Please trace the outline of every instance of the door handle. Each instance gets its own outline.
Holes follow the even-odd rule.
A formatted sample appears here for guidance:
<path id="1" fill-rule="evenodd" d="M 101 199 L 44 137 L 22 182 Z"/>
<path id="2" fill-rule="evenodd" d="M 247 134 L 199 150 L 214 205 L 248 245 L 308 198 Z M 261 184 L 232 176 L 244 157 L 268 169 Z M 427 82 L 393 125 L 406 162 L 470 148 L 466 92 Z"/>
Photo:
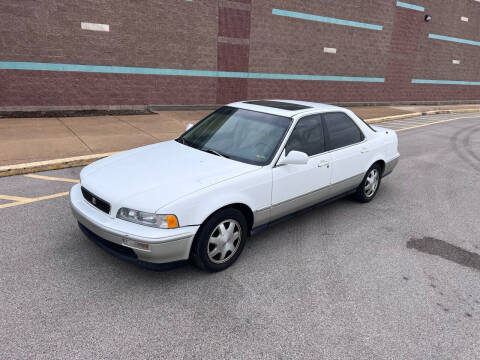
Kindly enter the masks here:
<path id="1" fill-rule="evenodd" d="M 362 153 L 367 153 L 369 151 L 368 148 L 363 148 L 359 151 Z"/>
<path id="2" fill-rule="evenodd" d="M 323 160 L 321 161 L 317 164 L 318 169 L 319 168 L 321 167 L 325 167 L 329 168 L 329 162 L 327 160 Z"/>

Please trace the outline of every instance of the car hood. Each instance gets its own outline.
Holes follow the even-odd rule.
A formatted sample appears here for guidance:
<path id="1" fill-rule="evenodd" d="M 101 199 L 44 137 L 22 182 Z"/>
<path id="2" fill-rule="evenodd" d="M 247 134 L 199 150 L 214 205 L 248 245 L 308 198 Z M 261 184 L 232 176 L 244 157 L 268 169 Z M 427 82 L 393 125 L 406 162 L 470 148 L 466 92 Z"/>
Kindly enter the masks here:
<path id="1" fill-rule="evenodd" d="M 124 206 L 143 211 L 155 212 L 162 207 L 182 197 L 204 188 L 229 179 L 258 169 L 258 166 L 243 163 L 225 158 L 189 147 L 173 140 L 131 150 L 114 155 L 91 164 L 83 169 L 80 176 L 82 186 L 97 196 L 111 203 L 112 209 Z"/>

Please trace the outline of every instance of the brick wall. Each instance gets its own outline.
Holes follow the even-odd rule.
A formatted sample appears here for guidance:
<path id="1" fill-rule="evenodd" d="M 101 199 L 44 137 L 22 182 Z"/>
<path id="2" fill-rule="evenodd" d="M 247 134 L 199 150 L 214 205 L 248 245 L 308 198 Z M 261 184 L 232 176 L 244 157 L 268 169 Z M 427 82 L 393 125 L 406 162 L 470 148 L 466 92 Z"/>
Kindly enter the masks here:
<path id="1" fill-rule="evenodd" d="M 348 2 L 332 0 L 192 0 L 139 1 L 91 0 L 23 0 L 0 2 L 0 108 L 38 106 L 76 106 L 93 107 L 113 105 L 220 104 L 240 99 L 267 98 L 303 99 L 324 102 L 434 101 L 461 100 L 480 100 L 480 45 L 480 2 L 472 0 L 417 0 L 407 3 L 416 5 L 416 9 L 397 6 L 396 0 L 357 0 Z M 81 22 L 109 24 L 109 31 L 90 31 L 81 29 Z M 61 64 L 99 65 L 104 67 L 69 71 Z M 470 43 L 432 39 L 429 34 L 453 37 Z M 273 9 L 301 14 L 300 18 L 275 15 Z M 34 70 L 39 64 L 56 64 L 50 71 Z M 154 72 L 159 69 L 177 69 L 178 73 L 163 75 Z M 434 80 L 433 84 L 412 83 L 412 79 Z M 365 24 L 379 26 L 381 30 L 362 28 Z M 432 15 L 432 22 L 423 21 L 426 14 Z M 323 48 L 333 48 L 337 53 L 326 53 Z M 464 84 L 449 84 L 444 81 L 468 82 Z M 348 24 L 338 24 L 338 19 L 353 22 Z M 336 81 L 320 76 L 334 76 Z M 20 63 L 23 70 L 14 70 Z M 383 79 L 373 83 L 368 79 Z M 467 22 L 460 17 L 469 17 Z"/>

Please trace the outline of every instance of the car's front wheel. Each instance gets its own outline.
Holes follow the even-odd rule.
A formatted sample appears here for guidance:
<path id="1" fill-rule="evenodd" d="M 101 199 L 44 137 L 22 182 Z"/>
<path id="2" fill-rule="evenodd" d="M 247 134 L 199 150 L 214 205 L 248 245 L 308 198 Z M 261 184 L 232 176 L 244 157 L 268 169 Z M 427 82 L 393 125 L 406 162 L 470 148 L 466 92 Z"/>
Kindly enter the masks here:
<path id="1" fill-rule="evenodd" d="M 247 237 L 247 223 L 244 216 L 239 210 L 232 208 L 227 208 L 218 211 L 205 221 L 199 230 L 192 245 L 191 256 L 194 264 L 205 270 L 213 272 L 220 271 L 225 269 L 235 262 L 242 251 Z"/>
<path id="2" fill-rule="evenodd" d="M 355 197 L 358 201 L 365 203 L 371 201 L 375 196 L 377 192 L 380 185 L 381 179 L 381 172 L 382 170 L 380 164 L 376 163 L 368 170 L 361 183 L 356 190 Z"/>

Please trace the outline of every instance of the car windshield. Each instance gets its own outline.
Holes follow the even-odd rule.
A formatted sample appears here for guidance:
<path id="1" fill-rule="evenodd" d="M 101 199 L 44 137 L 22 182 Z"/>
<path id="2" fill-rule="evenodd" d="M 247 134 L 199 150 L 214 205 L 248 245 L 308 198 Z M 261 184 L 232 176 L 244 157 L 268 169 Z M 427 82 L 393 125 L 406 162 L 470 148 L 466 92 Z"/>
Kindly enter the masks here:
<path id="1" fill-rule="evenodd" d="M 230 107 L 223 107 L 208 116 L 176 140 L 181 143 L 217 155 L 248 163 L 262 166 L 270 163 L 291 123 L 291 118 Z"/>

